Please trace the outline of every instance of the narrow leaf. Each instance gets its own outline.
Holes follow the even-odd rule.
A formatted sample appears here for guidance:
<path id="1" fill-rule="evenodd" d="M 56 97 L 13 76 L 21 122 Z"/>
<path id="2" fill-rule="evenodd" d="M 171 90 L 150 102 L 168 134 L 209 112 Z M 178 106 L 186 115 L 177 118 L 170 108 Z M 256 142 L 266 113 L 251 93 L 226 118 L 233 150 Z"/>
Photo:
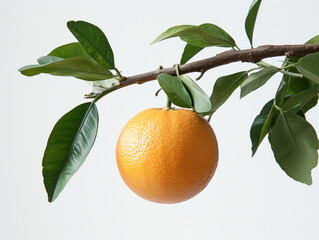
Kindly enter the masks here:
<path id="1" fill-rule="evenodd" d="M 248 14 L 245 21 L 245 28 L 247 36 L 250 42 L 251 46 L 253 46 L 253 34 L 256 20 L 260 5 L 262 1 L 263 0 L 253 0 L 249 9 Z"/>
<path id="2" fill-rule="evenodd" d="M 278 118 L 274 126 L 270 129 L 269 136 L 269 140 L 277 162 L 286 173 L 289 176 L 295 180 L 310 185 L 312 184 L 311 170 L 317 165 L 318 159 L 318 154 L 317 152 L 319 145 L 315 130 L 313 128 L 305 119 L 295 114 L 287 112 L 288 113 L 281 113 Z"/>
<path id="3" fill-rule="evenodd" d="M 211 103 L 209 98 L 205 92 L 188 76 L 186 75 L 182 75 L 180 78 L 188 91 L 189 92 L 192 99 L 193 104 L 194 108 L 197 113 L 203 113 L 210 112 L 211 110 Z"/>
<path id="4" fill-rule="evenodd" d="M 78 106 L 66 114 L 57 122 L 52 131 L 48 140 L 43 159 L 43 172 L 44 182 L 48 196 L 49 202 L 53 202 L 58 196 L 64 188 L 70 179 L 80 167 L 83 164 L 93 145 L 96 137 L 98 126 L 98 112 L 95 103 L 85 103 Z"/>
<path id="5" fill-rule="evenodd" d="M 295 65 L 299 72 L 304 76 L 317 84 L 319 84 L 319 67 L 318 69 L 319 61 L 319 53 L 311 53 L 313 54 L 309 54 L 299 60 Z"/>
<path id="6" fill-rule="evenodd" d="M 85 58 L 79 57 L 64 59 L 58 57 L 52 56 L 45 56 L 38 59 L 39 65 L 30 65 L 20 68 L 19 70 L 23 75 L 28 76 L 33 76 L 37 75 L 41 73 L 47 73 L 52 75 L 61 76 L 72 76 L 80 79 L 93 81 L 94 80 L 100 80 L 109 79 L 114 77 L 110 71 L 99 64 L 96 63 Z"/>
<path id="7" fill-rule="evenodd" d="M 81 21 L 68 21 L 67 25 L 69 29 L 89 55 L 97 62 L 109 69 L 114 69 L 115 67 L 114 62 L 114 58 L 112 49 L 104 33 L 96 26 L 87 22 Z"/>
<path id="8" fill-rule="evenodd" d="M 217 110 L 231 95 L 242 83 L 248 76 L 246 71 L 241 71 L 243 72 L 240 72 L 225 76 L 221 77 L 216 80 L 210 100 L 212 105 L 212 110 L 213 112 Z"/>
<path id="9" fill-rule="evenodd" d="M 189 61 L 189 60 L 203 49 L 202 47 L 198 47 L 188 44 L 187 44 L 184 49 L 181 60 L 180 61 L 181 66 L 183 64 L 184 64 Z"/>
<path id="10" fill-rule="evenodd" d="M 178 106 L 187 108 L 191 108 L 192 106 L 192 102 L 191 98 L 182 81 L 178 78 L 165 73 L 163 74 L 158 75 L 157 79 L 159 83 L 159 84 L 166 94 L 172 103 Z"/>
<path id="11" fill-rule="evenodd" d="M 240 96 L 241 98 L 245 96 L 251 92 L 257 89 L 262 86 L 275 74 L 279 71 L 279 69 L 275 67 L 266 67 L 259 71 L 260 72 L 253 73 L 247 78 L 245 80 L 241 85 L 241 92 Z"/>

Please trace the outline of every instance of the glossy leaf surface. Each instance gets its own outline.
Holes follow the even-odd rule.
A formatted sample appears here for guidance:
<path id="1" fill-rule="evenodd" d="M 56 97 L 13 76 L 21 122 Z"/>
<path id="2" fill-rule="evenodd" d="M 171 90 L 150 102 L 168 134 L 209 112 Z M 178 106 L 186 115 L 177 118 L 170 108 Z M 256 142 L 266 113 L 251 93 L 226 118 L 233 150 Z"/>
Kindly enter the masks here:
<path id="1" fill-rule="evenodd" d="M 193 26 L 195 25 L 177 25 L 179 26 L 175 26 L 168 29 L 159 35 L 151 44 L 153 44 L 166 39 L 174 37 L 179 36 L 180 32 L 181 32 L 186 29 L 195 27 Z"/>
<path id="2" fill-rule="evenodd" d="M 303 76 L 319 85 L 319 67 L 318 69 L 319 63 L 319 53 L 311 53 L 313 54 L 309 54 L 299 60 L 295 65 L 298 70 Z"/>
<path id="3" fill-rule="evenodd" d="M 69 29 L 79 42 L 88 54 L 98 63 L 104 66 L 109 69 L 113 69 L 115 68 L 113 51 L 104 33 L 96 26 L 87 22 L 81 21 L 68 21 L 67 25 Z"/>
<path id="4" fill-rule="evenodd" d="M 222 47 L 233 47 L 237 46 L 233 38 L 225 31 L 221 28 L 216 25 L 208 23 L 200 25 L 199 24 L 198 28 L 202 28 L 208 32 L 201 31 L 201 35 L 187 36 L 181 36 L 181 40 L 182 40 L 194 46 L 201 47 L 217 46 Z M 184 35 L 187 31 L 191 30 L 187 30 L 183 31 Z"/>
<path id="5" fill-rule="evenodd" d="M 155 43 L 168 38 L 177 37 L 181 37 L 182 40 L 187 42 L 193 45 L 198 47 L 215 46 L 234 46 L 236 45 L 233 39 L 223 30 L 217 26 L 213 24 L 203 24 L 199 26 L 187 25 L 182 25 L 173 27 L 169 29 L 157 37 L 152 43 Z"/>
<path id="6" fill-rule="evenodd" d="M 61 76 L 70 76 L 85 80 L 93 81 L 94 80 L 100 80 L 109 79 L 114 77 L 110 71 L 99 64 L 82 57 L 76 57 L 65 59 L 53 56 L 45 56 L 38 59 L 39 65 L 30 65 L 20 68 L 19 70 L 23 75 L 28 76 L 33 76 L 37 75 L 41 73 L 47 73 L 52 75 Z"/>
<path id="7" fill-rule="evenodd" d="M 178 106 L 187 108 L 191 108 L 192 106 L 192 100 L 182 81 L 178 77 L 174 77 L 168 74 L 163 73 L 163 74 L 158 75 L 157 79 L 159 83 L 159 84 L 166 94 L 172 103 Z"/>
<path id="8" fill-rule="evenodd" d="M 184 64 L 189 61 L 189 60 L 203 49 L 202 47 L 198 47 L 188 44 L 187 44 L 184 49 L 181 60 L 180 61 L 181 66 L 183 64 Z"/>
<path id="9" fill-rule="evenodd" d="M 96 137 L 98 126 L 98 112 L 95 103 L 84 103 L 73 109 L 62 117 L 55 125 L 49 137 L 43 159 L 43 172 L 44 182 L 48 195 L 48 199 L 51 203 L 56 199 L 71 178 L 84 162 L 94 143 Z"/>
<path id="10" fill-rule="evenodd" d="M 266 67 L 259 71 L 260 72 L 253 73 L 247 78 L 245 80 L 241 85 L 241 92 L 240 96 L 241 98 L 245 96 L 251 92 L 257 89 L 262 86 L 275 74 L 279 71 L 279 69 L 275 67 Z"/>
<path id="11" fill-rule="evenodd" d="M 277 162 L 287 175 L 300 182 L 310 185 L 312 184 L 311 170 L 317 165 L 318 159 L 318 154 L 317 152 L 319 145 L 315 130 L 313 128 L 305 119 L 296 114 L 287 112 L 288 113 L 280 113 L 274 126 L 269 130 L 269 140 Z"/>
<path id="12" fill-rule="evenodd" d="M 212 110 L 213 112 L 217 110 L 231 95 L 242 83 L 248 76 L 246 71 L 242 71 L 242 72 L 235 73 L 230 75 L 224 76 L 217 79 L 214 85 L 213 91 L 211 96 L 210 99 L 212 106 Z"/>
<path id="13" fill-rule="evenodd" d="M 54 56 L 66 59 L 69 58 L 77 57 L 81 57 L 85 58 L 89 60 L 93 60 L 84 49 L 79 42 L 75 42 L 73 43 L 66 44 L 56 48 L 49 53 L 48 56 Z"/>
<path id="14" fill-rule="evenodd" d="M 252 145 L 252 156 L 255 154 L 259 146 L 262 142 L 265 137 L 269 132 L 270 127 L 274 124 L 279 114 L 279 111 L 275 108 L 274 103 L 275 101 L 277 105 L 281 106 L 281 105 L 285 98 L 287 89 L 287 85 L 285 81 L 281 81 L 281 82 L 276 93 L 275 99 L 270 100 L 269 102 L 265 104 L 259 115 L 256 116 L 250 130 L 250 134 Z"/>
<path id="15" fill-rule="evenodd" d="M 188 91 L 190 93 L 192 100 L 193 106 L 196 112 L 200 113 L 204 113 L 212 111 L 211 110 L 211 103 L 209 98 L 205 92 L 188 76 L 186 75 L 182 75 L 180 78 Z"/>
<path id="16" fill-rule="evenodd" d="M 252 152 L 252 156 L 255 154 L 260 144 L 265 136 L 265 134 L 263 137 L 262 131 L 268 118 L 272 108 L 273 108 L 273 104 L 274 100 L 271 100 L 265 104 L 260 113 L 256 117 L 253 122 L 250 131 L 250 136 L 252 144 L 252 148 L 251 146 Z"/>
<path id="17" fill-rule="evenodd" d="M 253 34 L 256 20 L 260 5 L 262 1 L 263 0 L 253 0 L 249 9 L 248 14 L 245 21 L 245 28 L 247 36 L 250 42 L 251 46 L 253 45 Z"/>
<path id="18" fill-rule="evenodd" d="M 298 93 L 292 96 L 283 103 L 281 107 L 283 110 L 291 112 L 296 113 L 300 110 L 313 98 L 317 96 L 319 92 L 318 89 L 312 89 L 308 90 L 305 90 Z"/>

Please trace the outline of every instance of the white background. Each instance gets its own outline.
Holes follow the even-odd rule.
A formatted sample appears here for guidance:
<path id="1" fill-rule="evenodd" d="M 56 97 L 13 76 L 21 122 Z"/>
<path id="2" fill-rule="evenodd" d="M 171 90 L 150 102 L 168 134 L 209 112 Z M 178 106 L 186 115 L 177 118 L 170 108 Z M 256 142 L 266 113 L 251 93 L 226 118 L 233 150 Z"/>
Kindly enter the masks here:
<path id="1" fill-rule="evenodd" d="M 71 78 L 42 75 L 30 78 L 21 75 L 16 69 L 35 62 L 38 57 L 45 55 L 57 46 L 76 41 L 65 25 L 68 20 L 83 20 L 96 24 L 106 33 L 115 54 L 116 65 L 127 76 L 156 69 L 160 64 L 169 67 L 178 62 L 184 45 L 179 39 L 172 39 L 150 46 L 150 42 L 161 32 L 172 26 L 182 24 L 199 24 L 209 22 L 219 25 L 235 38 L 240 48 L 248 48 L 249 44 L 244 31 L 244 22 L 251 0 L 198 1 L 148 1 L 144 0 L 126 1 L 86 1 L 0 0 L 1 95 L 0 136 L 1 153 L 0 168 L 0 239 L 8 240 L 77 239 L 232 239 L 318 239 L 319 189 L 319 169 L 313 171 L 313 183 L 310 187 L 292 180 L 283 172 L 275 161 L 266 138 L 255 157 L 251 159 L 249 132 L 251 123 L 264 104 L 273 97 L 280 79 L 277 75 L 261 89 L 239 101 L 239 91 L 235 92 L 231 98 L 215 115 L 211 123 L 219 140 L 220 159 L 216 174 L 206 189 L 191 200 L 176 205 L 161 205 L 144 200 L 132 193 L 123 182 L 116 167 L 115 148 L 117 138 L 124 124 L 135 114 L 150 107 L 162 107 L 166 102 L 163 94 L 156 98 L 154 94 L 159 87 L 156 81 L 129 87 L 113 93 L 98 102 L 100 117 L 99 133 L 95 145 L 86 161 L 54 203 L 48 203 L 43 183 L 41 162 L 47 139 L 55 123 L 61 116 L 83 101 L 83 95 L 91 90 L 84 81 Z M 269 0 L 262 3 L 255 30 L 255 45 L 303 43 L 319 33 L 317 27 L 319 1 L 305 1 L 289 0 Z M 237 63 L 215 69 L 206 74 L 200 84 L 210 94 L 214 81 L 220 76 L 247 69 L 252 65 Z M 314 108 L 308 115 L 308 120 L 319 130 L 319 110 Z M 195 57 L 198 59 L 214 55 L 220 50 L 210 48 Z M 270 62 L 280 65 L 280 58 Z"/>

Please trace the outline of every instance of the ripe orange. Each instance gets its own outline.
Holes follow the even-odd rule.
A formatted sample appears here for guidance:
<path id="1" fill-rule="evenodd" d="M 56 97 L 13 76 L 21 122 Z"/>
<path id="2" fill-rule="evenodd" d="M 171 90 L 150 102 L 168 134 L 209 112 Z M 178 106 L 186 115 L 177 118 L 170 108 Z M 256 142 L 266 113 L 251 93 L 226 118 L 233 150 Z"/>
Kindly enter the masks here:
<path id="1" fill-rule="evenodd" d="M 193 197 L 205 188 L 214 174 L 218 160 L 218 147 L 215 135 L 213 130 L 207 121 L 196 113 L 190 110 L 180 109 L 175 110 L 171 109 L 166 109 L 154 108 L 143 111 L 132 118 L 126 125 L 122 131 L 118 140 L 116 150 L 117 165 L 120 173 L 124 181 L 130 189 L 140 196 L 148 200 L 161 203 L 176 203 L 184 201 Z"/>

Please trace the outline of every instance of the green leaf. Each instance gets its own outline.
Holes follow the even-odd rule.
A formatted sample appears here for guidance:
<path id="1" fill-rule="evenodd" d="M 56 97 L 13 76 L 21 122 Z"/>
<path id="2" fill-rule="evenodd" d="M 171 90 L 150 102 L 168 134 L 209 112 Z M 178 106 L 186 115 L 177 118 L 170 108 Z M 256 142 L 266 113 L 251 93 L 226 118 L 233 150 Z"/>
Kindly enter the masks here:
<path id="1" fill-rule="evenodd" d="M 285 99 L 288 87 L 288 84 L 284 81 L 282 80 L 280 83 L 280 84 L 276 92 L 275 98 L 275 102 L 277 106 L 281 106 Z"/>
<path id="2" fill-rule="evenodd" d="M 174 77 L 168 74 L 164 73 L 159 75 L 158 75 L 157 79 L 159 83 L 159 84 L 166 94 L 172 103 L 178 106 L 188 108 L 192 108 L 192 102 L 191 98 L 182 81 L 178 77 Z"/>
<path id="3" fill-rule="evenodd" d="M 292 95 L 301 92 L 299 91 L 308 90 L 314 88 L 316 84 L 312 81 L 306 78 L 302 78 L 291 76 L 286 75 L 284 74 L 282 80 L 288 83 L 288 86 L 286 94 L 288 95 Z M 292 66 L 285 70 L 286 71 L 293 73 L 299 73 L 299 71 L 295 68 L 297 67 Z M 299 58 L 295 58 L 289 57 L 288 60 L 290 62 L 296 62 L 300 59 Z"/>
<path id="4" fill-rule="evenodd" d="M 305 114 L 308 111 L 317 105 L 319 97 L 318 99 L 318 95 L 316 95 L 308 101 L 300 110 L 301 111 Z"/>
<path id="5" fill-rule="evenodd" d="M 262 131 L 268 118 L 272 108 L 273 108 L 274 99 L 273 101 L 273 99 L 271 100 L 265 104 L 261 111 L 259 115 L 257 115 L 253 122 L 253 123 L 250 130 L 250 136 L 252 144 L 252 148 L 251 146 L 252 152 L 252 156 L 255 154 L 258 148 L 264 137 L 263 135 L 262 137 Z"/>
<path id="6" fill-rule="evenodd" d="M 181 40 L 182 40 L 194 46 L 201 47 L 217 46 L 222 47 L 233 47 L 237 46 L 233 38 L 225 31 L 221 28 L 216 25 L 208 23 L 207 24 L 203 24 L 198 26 L 198 27 L 208 31 L 206 32 L 201 32 L 202 36 L 198 35 L 193 37 L 191 36 L 181 36 Z M 186 30 L 182 32 L 184 33 L 188 31 L 190 30 Z"/>
<path id="7" fill-rule="evenodd" d="M 43 56 L 37 59 L 38 64 L 42 65 L 51 63 L 61 61 L 66 59 L 64 59 L 59 57 L 53 56 Z"/>
<path id="8" fill-rule="evenodd" d="M 287 75 L 283 74 L 283 81 L 287 82 L 288 84 L 287 95 L 292 95 L 300 92 L 301 91 L 311 89 L 315 87 L 316 83 L 305 78 L 302 79 L 300 78 Z M 299 61 L 300 57 L 290 56 L 292 57 L 286 57 L 283 66 L 284 67 L 290 64 L 295 63 Z M 319 34 L 306 42 L 306 44 L 315 44 L 319 43 Z M 292 66 L 284 70 L 293 73 L 299 73 L 299 71 L 293 66 Z"/>
<path id="9" fill-rule="evenodd" d="M 65 59 L 76 57 L 81 57 L 85 58 L 89 60 L 93 60 L 84 49 L 79 42 L 75 42 L 73 43 L 66 44 L 56 48 L 49 53 L 48 56 L 54 56 L 59 57 Z"/>
<path id="10" fill-rule="evenodd" d="M 221 77 L 216 80 L 210 100 L 212 105 L 212 110 L 213 112 L 217 110 L 231 95 L 242 83 L 248 76 L 246 71 L 241 71 L 243 72 L 240 72 L 225 76 Z"/>
<path id="11" fill-rule="evenodd" d="M 181 66 L 183 64 L 184 64 L 189 61 L 189 60 L 203 49 L 202 47 L 198 47 L 188 44 L 187 44 L 184 49 L 181 60 L 180 61 Z"/>
<path id="12" fill-rule="evenodd" d="M 113 51 L 104 33 L 96 26 L 87 22 L 81 21 L 68 21 L 67 25 L 69 29 L 79 42 L 88 54 L 97 62 L 109 69 L 113 69 L 115 68 Z"/>
<path id="13" fill-rule="evenodd" d="M 286 173 L 289 176 L 295 180 L 310 185 L 312 184 L 311 170 L 317 165 L 318 159 L 318 154 L 317 152 L 319 145 L 315 130 L 313 128 L 305 119 L 295 114 L 287 112 L 288 113 L 281 113 L 278 118 L 274 126 L 270 129 L 269 136 L 269 140 L 277 162 Z"/>
<path id="14" fill-rule="evenodd" d="M 110 71 L 99 64 L 96 63 L 85 58 L 80 57 L 76 57 L 65 59 L 53 56 L 45 56 L 38 59 L 39 65 L 30 65 L 20 68 L 19 70 L 23 75 L 28 76 L 33 76 L 37 75 L 41 73 L 47 73 L 52 75 L 61 76 L 72 76 L 80 79 L 93 81 L 96 80 L 100 80 L 109 79 L 114 77 Z"/>
<path id="15" fill-rule="evenodd" d="M 268 133 L 270 128 L 275 122 L 279 114 L 279 112 L 274 105 L 274 101 L 276 101 L 277 106 L 279 105 L 280 106 L 284 100 L 286 91 L 287 90 L 287 86 L 286 82 L 282 81 L 281 82 L 276 93 L 276 97 L 265 104 L 265 105 L 258 116 L 256 117 L 251 127 L 250 134 L 251 139 L 252 143 L 252 157 L 255 154 L 259 146 L 265 137 Z"/>
<path id="16" fill-rule="evenodd" d="M 319 42 L 319 35 L 316 36 L 307 41 L 306 44 L 318 44 Z"/>
<path id="17" fill-rule="evenodd" d="M 263 0 L 253 0 L 249 9 L 248 14 L 245 21 L 245 28 L 247 36 L 250 42 L 251 46 L 253 46 L 253 34 L 256 20 L 259 8 L 262 1 Z"/>
<path id="18" fill-rule="evenodd" d="M 286 111 L 293 112 L 291 113 L 296 113 L 300 110 L 313 98 L 317 96 L 318 97 L 319 90 L 315 88 L 316 89 L 305 90 L 298 93 L 292 96 L 286 101 L 282 104 L 281 108 Z"/>
<path id="19" fill-rule="evenodd" d="M 241 85 L 241 92 L 240 96 L 241 98 L 245 96 L 251 92 L 257 89 L 262 86 L 275 74 L 279 71 L 279 69 L 275 67 L 266 67 L 259 71 L 260 72 L 253 73 L 247 78 L 245 80 Z"/>
<path id="20" fill-rule="evenodd" d="M 168 38 L 177 37 L 181 37 L 182 40 L 188 42 L 193 45 L 200 47 L 213 46 L 220 46 L 231 47 L 236 45 L 233 39 L 223 30 L 217 26 L 212 24 L 203 24 L 199 26 L 185 25 L 176 26 L 169 29 L 157 37 L 152 43 L 152 44 Z M 200 41 L 199 45 L 196 44 Z"/>
<path id="21" fill-rule="evenodd" d="M 179 36 L 179 33 L 186 29 L 196 27 L 193 25 L 179 25 L 170 28 L 164 32 L 159 35 L 151 44 L 153 44 L 166 39 L 174 37 Z"/>
<path id="22" fill-rule="evenodd" d="M 195 111 L 198 113 L 203 113 L 210 112 L 211 110 L 211 103 L 209 98 L 205 92 L 188 76 L 186 75 L 182 75 L 180 78 L 188 91 L 190 93 Z"/>
<path id="23" fill-rule="evenodd" d="M 48 140 L 43 159 L 43 172 L 44 182 L 48 196 L 49 202 L 53 202 L 58 196 L 71 178 L 84 162 L 94 143 L 98 128 L 98 112 L 95 103 L 85 103 L 76 107 L 66 114 L 57 122 L 52 131 Z"/>
<path id="24" fill-rule="evenodd" d="M 319 53 L 311 53 L 313 54 L 309 54 L 299 60 L 295 65 L 298 70 L 303 76 L 316 83 L 317 84 L 319 84 L 319 67 L 318 69 L 319 63 Z"/>

